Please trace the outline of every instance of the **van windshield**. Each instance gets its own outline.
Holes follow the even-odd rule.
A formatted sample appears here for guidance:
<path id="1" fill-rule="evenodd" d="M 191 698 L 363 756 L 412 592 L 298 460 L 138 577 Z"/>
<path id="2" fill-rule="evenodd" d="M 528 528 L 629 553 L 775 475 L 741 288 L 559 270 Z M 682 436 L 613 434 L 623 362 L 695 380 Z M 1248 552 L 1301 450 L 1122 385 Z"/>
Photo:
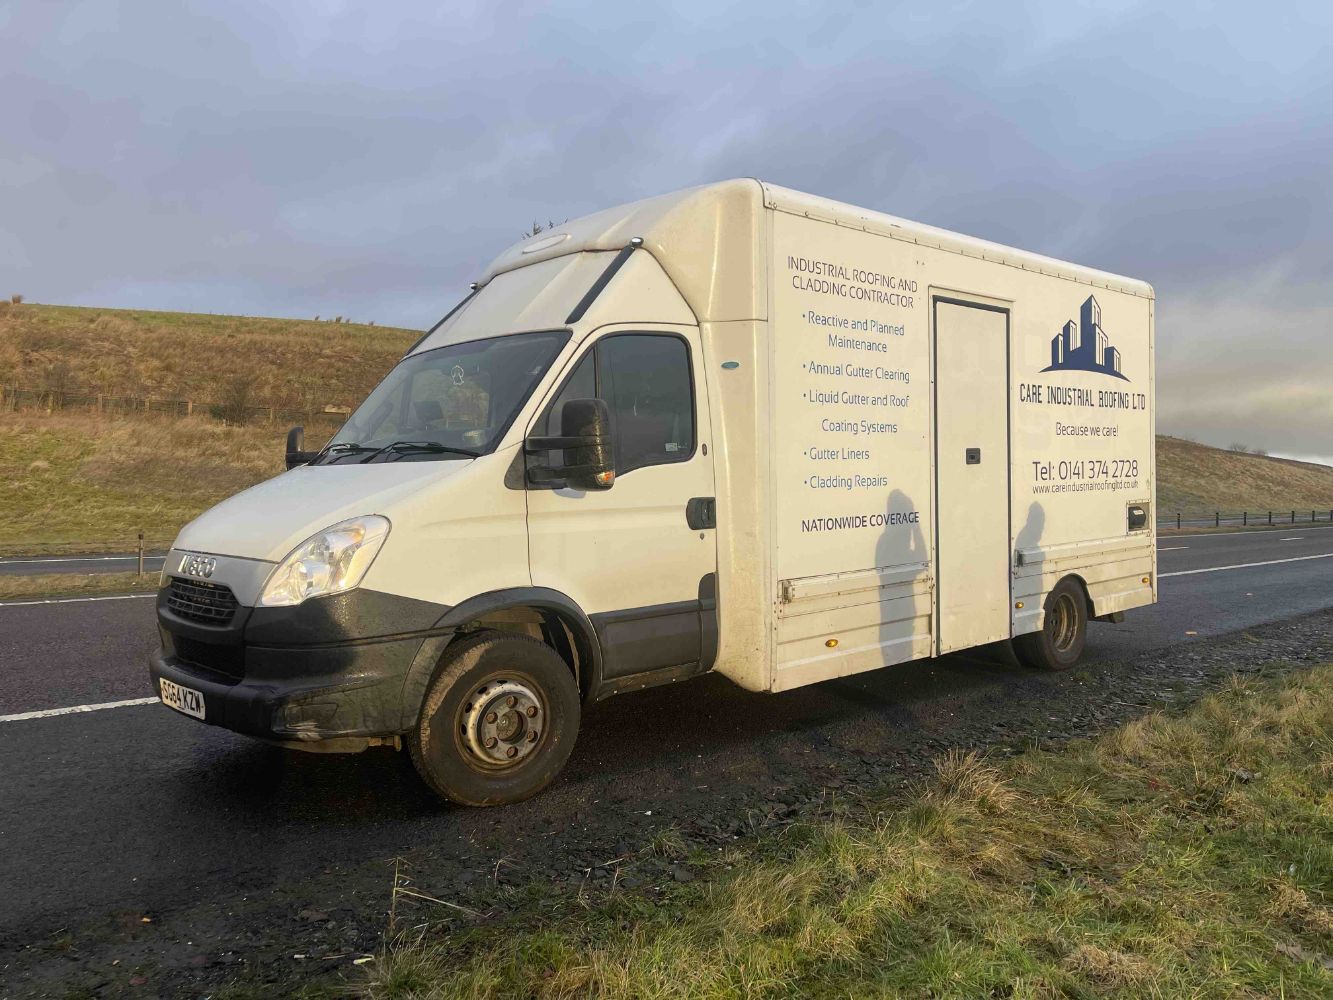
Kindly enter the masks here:
<path id="1" fill-rule="evenodd" d="M 444 346 L 404 358 L 368 396 L 312 464 L 451 459 L 487 453 L 495 448 L 517 413 L 568 338 L 568 332 L 554 331 L 540 333 L 507 335 Z"/>

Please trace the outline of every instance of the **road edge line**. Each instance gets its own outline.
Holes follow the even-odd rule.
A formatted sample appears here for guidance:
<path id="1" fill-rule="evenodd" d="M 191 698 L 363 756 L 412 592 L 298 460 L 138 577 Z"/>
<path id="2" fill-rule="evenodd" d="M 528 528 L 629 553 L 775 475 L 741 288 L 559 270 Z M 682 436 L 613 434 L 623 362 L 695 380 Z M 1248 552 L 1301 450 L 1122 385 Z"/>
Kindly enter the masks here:
<path id="1" fill-rule="evenodd" d="M 51 598 L 26 601 L 0 602 L 0 608 L 88 602 L 149 598 L 157 597 L 156 593 L 141 593 L 136 594 L 97 596 L 74 598 Z"/>
<path id="2" fill-rule="evenodd" d="M 0 716 L 0 723 L 15 722 L 73 714 L 85 713 L 116 708 L 139 706 L 158 703 L 159 698 L 142 698 L 113 702 L 89 704 L 55 709 L 39 710 L 29 712 Z"/>
<path id="3" fill-rule="evenodd" d="M 1158 573 L 1159 580 L 1164 578 L 1254 567 L 1258 567 L 1319 559 L 1333 558 L 1333 553 L 1320 554 L 1257 562 L 1170 572 L 1170 573 Z"/>

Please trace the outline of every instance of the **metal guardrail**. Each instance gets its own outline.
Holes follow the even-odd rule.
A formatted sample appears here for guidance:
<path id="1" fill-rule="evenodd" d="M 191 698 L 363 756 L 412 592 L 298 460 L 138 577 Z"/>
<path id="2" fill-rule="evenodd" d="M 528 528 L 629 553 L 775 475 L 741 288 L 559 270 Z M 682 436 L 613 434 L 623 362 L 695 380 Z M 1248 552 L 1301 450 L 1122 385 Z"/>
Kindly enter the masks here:
<path id="1" fill-rule="evenodd" d="M 1333 523 L 1333 509 L 1299 509 L 1228 512 L 1222 511 L 1161 514 L 1156 518 L 1157 528 L 1208 527 L 1219 527 L 1228 525 L 1249 526 L 1275 526 L 1308 523 Z"/>

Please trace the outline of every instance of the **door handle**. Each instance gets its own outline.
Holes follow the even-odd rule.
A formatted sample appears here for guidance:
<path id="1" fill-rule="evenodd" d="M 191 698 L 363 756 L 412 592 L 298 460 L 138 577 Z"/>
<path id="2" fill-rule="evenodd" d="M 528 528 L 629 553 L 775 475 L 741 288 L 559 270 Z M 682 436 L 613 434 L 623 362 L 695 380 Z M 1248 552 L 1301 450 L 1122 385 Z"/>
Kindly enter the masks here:
<path id="1" fill-rule="evenodd" d="M 693 530 L 712 529 L 716 527 L 716 501 L 714 497 L 695 497 L 688 501 L 686 507 L 686 517 L 688 526 Z"/>
<path id="2" fill-rule="evenodd" d="M 966 448 L 965 453 L 965 464 L 972 465 L 981 464 L 981 448 Z"/>

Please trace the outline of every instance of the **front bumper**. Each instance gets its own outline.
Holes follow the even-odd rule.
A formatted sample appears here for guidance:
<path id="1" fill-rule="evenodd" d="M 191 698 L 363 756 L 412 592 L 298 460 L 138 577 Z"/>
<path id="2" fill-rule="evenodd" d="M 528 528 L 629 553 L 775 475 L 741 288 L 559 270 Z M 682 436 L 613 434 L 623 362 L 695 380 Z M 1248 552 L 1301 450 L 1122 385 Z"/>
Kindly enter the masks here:
<path id="1" fill-rule="evenodd" d="M 154 691 L 160 695 L 161 678 L 200 692 L 204 698 L 204 722 L 262 739 L 318 750 L 358 749 L 400 735 L 413 716 L 405 683 L 421 648 L 437 633 L 432 627 L 448 609 L 438 605 L 361 592 L 308 601 L 292 609 L 240 609 L 226 625 L 204 625 L 181 618 L 167 605 L 164 589 L 157 605 L 161 648 L 149 654 L 148 665 Z"/>
<path id="2" fill-rule="evenodd" d="M 149 654 L 149 670 L 155 692 L 160 692 L 161 677 L 204 694 L 205 722 L 263 739 L 285 742 L 311 742 L 370 737 L 389 737 L 401 732 L 404 680 L 423 640 L 419 638 L 346 647 L 265 649 L 261 647 L 242 647 L 245 671 L 240 679 L 184 659 L 175 653 L 170 633 L 165 633 L 163 647 Z"/>

